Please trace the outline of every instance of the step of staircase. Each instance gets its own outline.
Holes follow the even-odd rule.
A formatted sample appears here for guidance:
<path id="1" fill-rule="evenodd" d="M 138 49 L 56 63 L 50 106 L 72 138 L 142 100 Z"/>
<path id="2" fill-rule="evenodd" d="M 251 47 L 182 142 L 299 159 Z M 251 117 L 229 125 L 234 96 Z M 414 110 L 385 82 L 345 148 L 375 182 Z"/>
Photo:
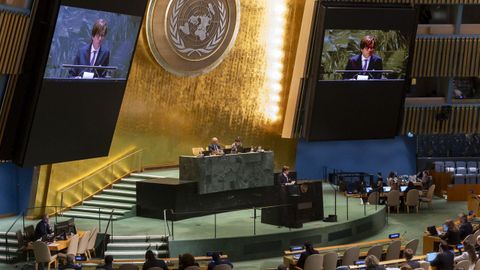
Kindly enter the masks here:
<path id="1" fill-rule="evenodd" d="M 139 249 L 148 250 L 146 249 L 159 250 L 164 249 L 169 245 L 165 242 L 114 242 L 108 244 L 108 249 L 112 251 L 115 250 L 135 249 Z"/>
<path id="2" fill-rule="evenodd" d="M 110 215 L 112 213 L 112 209 L 114 215 L 123 215 L 129 212 L 130 211 L 125 209 L 111 208 L 100 208 L 100 213 L 102 214 L 106 214 Z M 77 206 L 73 208 L 70 210 L 78 211 L 96 213 L 98 217 L 98 215 L 99 209 L 97 208 L 82 206 Z"/>
<path id="3" fill-rule="evenodd" d="M 136 191 L 125 190 L 121 189 L 117 189 L 113 188 L 115 189 L 107 189 L 102 192 L 102 194 L 113 195 L 117 196 L 121 196 L 136 197 Z"/>
<path id="4" fill-rule="evenodd" d="M 164 176 L 155 175 L 157 174 L 141 173 L 134 173 L 130 174 L 131 177 L 146 178 L 168 178 Z"/>
<path id="5" fill-rule="evenodd" d="M 68 217 L 72 217 L 90 219 L 98 219 L 99 217 L 98 213 L 86 212 L 78 211 L 74 211 L 70 210 L 63 213 L 63 216 Z M 100 219 L 103 220 L 108 220 L 110 219 L 110 215 L 104 214 L 100 214 Z M 120 215 L 112 215 L 112 220 L 117 220 L 123 216 Z"/>
<path id="6" fill-rule="evenodd" d="M 136 184 L 132 184 L 120 182 L 120 183 L 113 184 L 112 187 L 115 189 L 133 190 L 136 190 Z"/>
<path id="7" fill-rule="evenodd" d="M 126 236 L 112 235 L 111 238 L 112 242 L 151 242 L 149 241 L 158 242 L 163 242 L 168 241 L 168 237 L 164 235 L 140 235 Z"/>
<path id="8" fill-rule="evenodd" d="M 9 238 L 15 238 L 16 236 L 15 232 L 11 231 L 8 234 L 4 231 L 0 231 L 0 238 L 4 238 L 5 236 L 9 236 Z"/>
<path id="9" fill-rule="evenodd" d="M 126 209 L 130 210 L 131 209 L 135 206 L 135 204 L 127 203 L 112 202 L 108 201 L 100 200 L 91 199 L 93 200 L 88 200 L 83 202 L 84 205 L 99 207 L 113 208 Z"/>
<path id="10" fill-rule="evenodd" d="M 144 178 L 138 178 L 128 177 L 124 177 L 126 178 L 122 178 L 120 183 L 128 183 L 135 184 L 136 182 L 143 181 L 146 179 Z"/>
<path id="11" fill-rule="evenodd" d="M 93 198 L 95 200 L 100 200 L 112 202 L 118 202 L 131 203 L 135 204 L 136 202 L 136 198 L 127 197 L 121 196 L 110 195 L 102 194 L 96 194 L 98 195 L 94 195 Z"/>
<path id="12" fill-rule="evenodd" d="M 112 251 L 109 250 L 105 251 L 105 256 L 107 255 L 111 255 L 116 259 L 144 259 L 146 250 L 128 250 L 116 251 L 118 250 Z M 169 252 L 166 250 L 152 250 L 154 254 L 161 258 L 166 256 Z"/>
<path id="13" fill-rule="evenodd" d="M 6 232 L 0 232 L 0 262 L 5 263 L 13 262 L 17 260 L 18 243 L 15 232 L 9 232 L 7 235 Z M 8 246 L 8 252 L 7 249 L 7 244 Z"/>
<path id="14" fill-rule="evenodd" d="M 18 247 L 14 246 L 13 247 L 9 246 L 8 251 L 8 253 L 16 253 L 18 251 Z M 5 254 L 7 252 L 7 248 L 4 246 L 0 246 L 0 253 Z"/>

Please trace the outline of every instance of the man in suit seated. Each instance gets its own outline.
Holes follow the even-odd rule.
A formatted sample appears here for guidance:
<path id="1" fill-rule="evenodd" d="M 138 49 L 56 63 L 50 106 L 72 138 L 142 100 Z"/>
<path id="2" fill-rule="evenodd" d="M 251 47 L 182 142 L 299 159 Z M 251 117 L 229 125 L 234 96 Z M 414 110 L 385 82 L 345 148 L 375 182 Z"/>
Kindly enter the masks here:
<path id="1" fill-rule="evenodd" d="M 213 137 L 209 146 L 208 144 L 208 151 L 215 155 L 222 154 L 222 148 L 218 141 L 218 139 L 217 137 Z"/>
<path id="2" fill-rule="evenodd" d="M 50 226 L 49 223 L 49 219 L 48 215 L 44 214 L 40 222 L 37 223 L 35 230 L 35 239 L 42 239 L 44 240 L 49 235 L 53 233 L 53 231 Z"/>
<path id="3" fill-rule="evenodd" d="M 296 264 L 296 266 L 302 269 L 303 269 L 307 258 L 311 255 L 314 254 L 319 254 L 319 252 L 314 249 L 313 245 L 309 242 L 305 242 L 304 244 L 305 248 L 305 252 L 301 253 L 300 257 Z"/>
<path id="4" fill-rule="evenodd" d="M 368 72 L 368 70 L 383 70 L 383 64 L 382 59 L 378 56 L 374 54 L 377 42 L 374 36 L 367 35 L 360 40 L 360 45 L 361 53 L 350 58 L 346 66 L 345 70 L 352 70 L 359 71 L 358 73 L 354 72 L 345 72 L 343 75 L 343 79 L 355 79 L 357 75 L 368 75 L 370 79 L 381 79 L 383 73 L 375 72 Z"/>
<path id="5" fill-rule="evenodd" d="M 102 45 L 103 42 L 108 31 L 107 22 L 103 19 L 98 19 L 95 23 L 92 29 L 91 36 L 91 43 L 84 46 L 79 49 L 73 63 L 75 65 L 103 66 L 108 66 L 110 53 L 109 49 Z M 69 72 L 72 77 L 81 78 L 86 71 L 94 73 L 94 77 L 106 77 L 108 71 L 104 69 L 94 69 L 72 68 Z"/>

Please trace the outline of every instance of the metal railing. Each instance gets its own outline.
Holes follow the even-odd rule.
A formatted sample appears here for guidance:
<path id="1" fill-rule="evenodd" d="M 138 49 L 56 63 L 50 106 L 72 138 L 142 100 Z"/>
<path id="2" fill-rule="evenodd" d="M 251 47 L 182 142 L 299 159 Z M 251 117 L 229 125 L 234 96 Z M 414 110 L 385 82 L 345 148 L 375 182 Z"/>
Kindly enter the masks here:
<path id="1" fill-rule="evenodd" d="M 71 185 L 59 191 L 60 197 L 59 205 L 61 211 L 81 203 L 86 199 L 107 187 L 123 177 L 135 171 L 142 171 L 142 157 L 143 149 L 140 149 L 126 155 L 117 160 L 113 161 L 94 172 Z"/>

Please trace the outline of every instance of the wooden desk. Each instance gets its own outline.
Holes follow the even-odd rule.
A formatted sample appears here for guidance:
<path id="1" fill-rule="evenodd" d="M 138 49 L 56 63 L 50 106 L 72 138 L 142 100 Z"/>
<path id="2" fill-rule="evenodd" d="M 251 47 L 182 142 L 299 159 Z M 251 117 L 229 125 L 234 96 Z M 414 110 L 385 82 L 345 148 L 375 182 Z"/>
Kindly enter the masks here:
<path id="1" fill-rule="evenodd" d="M 67 248 L 68 248 L 71 238 L 69 238 L 65 240 L 58 240 L 52 243 L 47 244 L 50 251 L 58 252 Z M 80 240 L 83 236 L 85 232 L 86 231 L 78 231 L 79 238 Z M 32 242 L 29 242 L 27 248 L 29 250 L 33 250 Z"/>
<path id="2" fill-rule="evenodd" d="M 387 265 L 398 264 L 406 262 L 406 259 L 404 258 L 400 259 L 384 261 L 380 261 L 379 265 Z M 349 269 L 355 269 L 364 268 L 367 266 L 363 265 L 351 265 L 350 264 Z M 426 256 L 424 255 L 418 255 L 420 256 L 415 256 L 411 259 L 414 260 L 425 260 Z"/>
<path id="3" fill-rule="evenodd" d="M 402 240 L 403 238 L 392 239 L 386 238 L 384 239 L 364 242 L 349 244 L 331 246 L 315 248 L 320 254 L 332 251 L 340 252 L 345 250 L 349 248 L 358 246 L 360 248 L 369 248 L 372 246 L 380 244 L 387 245 L 394 241 L 398 240 Z M 284 251 L 284 255 L 283 260 L 285 265 L 292 266 L 296 265 L 296 261 L 293 255 L 300 254 L 306 250 L 299 250 L 297 251 Z M 366 256 L 366 252 L 361 252 L 361 256 Z M 341 253 L 338 258 L 341 259 L 342 255 Z M 403 249 L 405 247 L 402 247 L 402 251 Z"/>
<path id="4" fill-rule="evenodd" d="M 424 234 L 423 239 L 423 254 L 426 254 L 430 252 L 434 252 L 435 251 L 434 249 L 435 243 L 440 243 L 441 239 L 439 236 L 435 236 Z"/>
<path id="5" fill-rule="evenodd" d="M 195 256 L 195 261 L 199 264 L 201 269 L 207 269 L 209 263 L 211 262 L 212 258 L 211 256 Z M 138 264 L 142 264 L 146 261 L 143 259 L 114 259 L 114 269 L 119 267 L 115 267 L 115 265 L 127 264 L 129 263 Z M 178 264 L 178 256 L 173 258 L 158 258 L 165 261 L 169 269 L 178 269 L 179 265 Z M 82 265 L 82 269 L 86 269 L 91 266 L 83 266 L 83 264 L 94 264 L 93 269 L 95 269 L 97 265 L 100 265 L 104 263 L 104 260 L 100 259 L 92 259 L 94 260 L 89 260 L 82 262 L 78 262 Z M 228 259 L 228 255 L 221 255 L 221 259 Z"/>

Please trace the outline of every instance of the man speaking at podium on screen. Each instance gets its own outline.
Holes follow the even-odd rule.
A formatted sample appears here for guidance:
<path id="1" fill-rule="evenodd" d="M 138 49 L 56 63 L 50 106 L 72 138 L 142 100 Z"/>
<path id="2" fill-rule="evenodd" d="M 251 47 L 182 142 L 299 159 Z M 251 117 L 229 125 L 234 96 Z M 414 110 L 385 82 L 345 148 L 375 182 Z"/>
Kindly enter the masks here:
<path id="1" fill-rule="evenodd" d="M 368 72 L 369 70 L 372 71 L 378 70 L 379 71 L 383 70 L 382 58 L 374 54 L 377 41 L 374 36 L 367 35 L 361 39 L 360 44 L 361 54 L 356 55 L 350 58 L 345 69 L 346 70 L 353 70 L 359 72 L 344 72 L 343 79 L 359 79 L 358 76 L 368 76 L 368 79 L 381 79 L 382 75 L 382 72 Z"/>
<path id="2" fill-rule="evenodd" d="M 108 66 L 110 53 L 108 49 L 104 46 L 102 44 L 108 31 L 107 26 L 107 22 L 103 19 L 98 19 L 95 23 L 92 29 L 91 37 L 92 42 L 89 44 L 80 48 L 74 60 L 74 65 L 101 66 Z M 103 77 L 107 76 L 107 70 L 99 68 L 74 68 L 69 71 L 71 76 L 78 78 Z"/>

